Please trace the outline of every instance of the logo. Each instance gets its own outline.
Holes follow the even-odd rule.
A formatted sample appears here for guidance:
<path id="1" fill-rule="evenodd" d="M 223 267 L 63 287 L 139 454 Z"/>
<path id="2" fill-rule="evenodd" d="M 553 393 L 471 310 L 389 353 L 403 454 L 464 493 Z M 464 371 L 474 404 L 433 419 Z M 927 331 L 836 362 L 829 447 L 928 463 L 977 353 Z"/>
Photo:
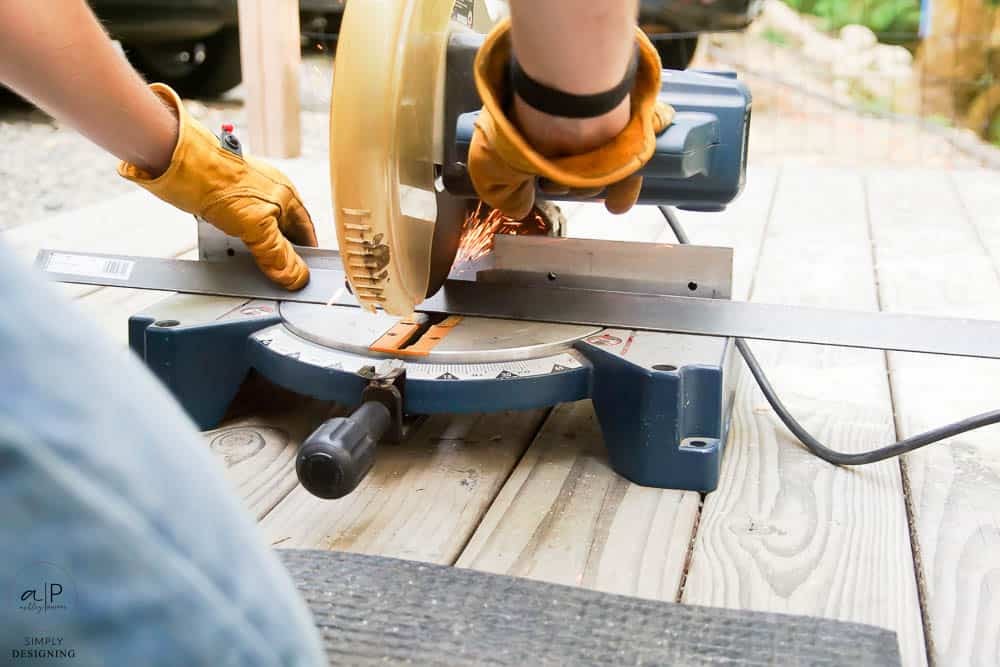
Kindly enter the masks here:
<path id="1" fill-rule="evenodd" d="M 76 601 L 75 585 L 67 572 L 58 566 L 47 562 L 38 562 L 21 571 L 14 580 L 13 604 L 20 612 L 42 615 L 66 613 Z"/>
<path id="2" fill-rule="evenodd" d="M 30 634 L 19 637 L 16 645 L 4 646 L 0 661 L 4 664 L 36 663 L 40 659 L 47 659 L 46 665 L 53 659 L 66 659 L 75 663 L 78 651 L 62 636 L 48 634 L 45 630 L 60 626 L 59 619 L 68 615 L 77 603 L 77 592 L 75 582 L 65 569 L 51 562 L 39 561 L 29 565 L 18 571 L 3 592 L 6 597 L 3 603 L 15 614 L 24 614 L 32 617 L 24 624 L 29 627 L 36 626 L 40 634 Z"/>

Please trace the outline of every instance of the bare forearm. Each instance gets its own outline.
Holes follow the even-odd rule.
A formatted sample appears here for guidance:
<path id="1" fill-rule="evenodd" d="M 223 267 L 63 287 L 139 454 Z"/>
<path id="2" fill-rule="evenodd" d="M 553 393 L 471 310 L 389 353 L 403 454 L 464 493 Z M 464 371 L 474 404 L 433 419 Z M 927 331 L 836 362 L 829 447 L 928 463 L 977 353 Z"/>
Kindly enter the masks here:
<path id="1" fill-rule="evenodd" d="M 153 174 L 160 174 L 168 166 L 177 138 L 177 119 L 148 88 L 110 41 L 84 0 L 1 0 L 0 5 L 0 82 L 27 98 L 55 117 L 72 125 L 83 134 L 113 154 Z"/>
<path id="2" fill-rule="evenodd" d="M 638 10 L 638 0 L 511 0 L 512 37 L 514 52 L 523 70 L 533 78 L 546 85 L 568 93 L 584 95 L 604 92 L 618 85 L 625 74 L 632 56 Z M 614 111 L 593 119 L 572 119 L 550 116 L 527 105 L 519 98 L 515 98 L 514 115 L 522 130 L 537 149 L 546 154 L 574 153 L 592 149 L 618 134 L 628 122 L 630 110 L 628 97 Z"/>

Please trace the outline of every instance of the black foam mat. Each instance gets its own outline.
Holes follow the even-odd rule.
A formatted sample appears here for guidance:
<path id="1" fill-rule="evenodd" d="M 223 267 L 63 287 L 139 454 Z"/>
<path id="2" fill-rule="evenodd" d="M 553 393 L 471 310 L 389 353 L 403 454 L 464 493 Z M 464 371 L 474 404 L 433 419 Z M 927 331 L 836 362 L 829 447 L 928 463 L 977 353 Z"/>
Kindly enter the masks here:
<path id="1" fill-rule="evenodd" d="M 322 635 L 331 664 L 508 665 L 897 665 L 901 664 L 895 632 L 867 625 L 791 615 L 728 610 L 648 600 L 450 567 L 333 551 L 277 550 L 310 607 Z"/>

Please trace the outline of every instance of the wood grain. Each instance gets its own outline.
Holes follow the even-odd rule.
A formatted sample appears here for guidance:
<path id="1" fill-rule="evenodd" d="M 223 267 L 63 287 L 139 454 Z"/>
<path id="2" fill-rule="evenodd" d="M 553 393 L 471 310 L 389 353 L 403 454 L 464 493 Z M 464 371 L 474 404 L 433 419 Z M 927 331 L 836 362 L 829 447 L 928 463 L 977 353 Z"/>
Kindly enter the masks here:
<path id="1" fill-rule="evenodd" d="M 196 247 L 196 225 L 192 216 L 176 209 L 146 192 L 138 191 L 96 204 L 18 226 L 3 233 L 4 240 L 24 261 L 32 261 L 38 250 L 43 247 L 81 252 L 118 253 L 160 257 L 174 257 Z M 111 173 L 108 178 L 118 178 Z"/>
<path id="2" fill-rule="evenodd" d="M 933 657 L 941 665 L 1000 665 L 1000 428 L 995 426 L 965 434 L 907 455 L 903 462 L 909 482 L 912 518 L 922 564 Z M 948 173 L 922 171 L 905 174 L 878 171 L 867 180 L 882 307 L 887 310 L 1000 319 L 1000 280 L 998 274 L 1000 243 L 1000 180 L 994 172 Z M 982 412 L 997 409 L 1000 392 L 1000 362 L 893 353 L 888 357 L 900 435 L 907 436 Z"/>
<path id="3" fill-rule="evenodd" d="M 788 434 L 745 372 L 741 379 L 719 490 L 706 497 L 683 597 L 689 603 L 813 615 L 870 623 L 896 630 L 906 665 L 923 665 L 926 657 L 900 472 L 896 460 L 854 469 L 838 469 L 810 455 Z M 762 301 L 874 310 L 877 306 L 862 180 L 850 171 L 799 168 L 782 171 L 756 277 L 752 298 Z M 784 401 L 812 433 L 837 450 L 860 451 L 894 438 L 890 397 L 882 352 L 754 342 L 752 346 Z"/>
<path id="4" fill-rule="evenodd" d="M 295 157 L 301 152 L 301 135 L 299 77 L 301 50 L 299 22 L 299 4 L 297 0 L 239 0 L 239 26 L 243 80 L 246 91 L 246 108 L 250 133 L 249 145 L 255 155 L 266 157 Z"/>
<path id="5" fill-rule="evenodd" d="M 458 566 L 647 597 L 673 599 L 677 591 L 699 500 L 697 494 L 640 487 L 616 475 L 609 466 L 591 402 L 582 401 L 558 407 L 491 507 L 482 524 L 457 562 Z"/>
<path id="6" fill-rule="evenodd" d="M 558 406 L 496 499 L 459 560 L 459 566 L 650 598 L 673 600 L 678 595 L 700 500 L 697 493 L 642 487 L 627 481 L 611 470 L 590 400 Z M 746 294 L 774 186 L 774 171 L 753 172 L 746 192 L 725 214 L 680 214 L 697 242 L 736 247 L 735 289 L 738 297 Z M 658 210 L 640 206 L 621 218 L 603 214 L 604 229 L 599 228 L 599 210 L 590 205 L 572 209 L 568 229 L 595 238 L 673 242 Z"/>
<path id="7" fill-rule="evenodd" d="M 282 401 L 284 405 L 256 411 L 251 415 L 227 421 L 218 428 L 204 433 L 204 438 L 210 449 L 225 464 L 227 476 L 248 508 L 258 520 L 262 519 L 298 485 L 295 469 L 295 460 L 299 444 L 326 419 L 345 411 L 330 403 L 304 398 Z"/>
<path id="8" fill-rule="evenodd" d="M 488 507 L 535 434 L 547 411 L 533 411 L 479 415 L 432 416 L 401 445 L 380 445 L 375 466 L 356 491 L 343 499 L 328 501 L 315 498 L 299 486 L 263 518 L 262 527 L 270 542 L 291 548 L 323 548 L 377 554 L 438 563 L 453 563 Z"/>

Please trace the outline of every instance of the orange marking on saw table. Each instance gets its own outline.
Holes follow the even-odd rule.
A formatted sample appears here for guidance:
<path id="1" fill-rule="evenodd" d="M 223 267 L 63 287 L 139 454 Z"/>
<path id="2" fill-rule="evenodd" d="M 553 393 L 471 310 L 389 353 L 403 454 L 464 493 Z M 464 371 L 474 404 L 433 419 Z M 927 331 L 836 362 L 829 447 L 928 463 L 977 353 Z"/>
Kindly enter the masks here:
<path id="1" fill-rule="evenodd" d="M 411 338 L 419 331 L 420 327 L 418 323 L 405 319 L 398 322 L 368 347 L 370 351 L 391 354 L 395 354 L 399 353 L 402 346 L 408 343 Z"/>
<path id="2" fill-rule="evenodd" d="M 432 325 L 419 340 L 408 347 L 404 347 L 421 326 L 408 320 L 401 321 L 370 346 L 369 350 L 400 356 L 427 356 L 450 332 L 462 320 L 462 316 L 450 316 L 437 325 Z"/>
<path id="3" fill-rule="evenodd" d="M 433 348 L 439 344 L 462 319 L 462 316 L 450 316 L 440 323 L 436 325 L 431 326 L 425 334 L 416 342 L 412 345 L 399 351 L 399 353 L 408 356 L 427 356 Z"/>

